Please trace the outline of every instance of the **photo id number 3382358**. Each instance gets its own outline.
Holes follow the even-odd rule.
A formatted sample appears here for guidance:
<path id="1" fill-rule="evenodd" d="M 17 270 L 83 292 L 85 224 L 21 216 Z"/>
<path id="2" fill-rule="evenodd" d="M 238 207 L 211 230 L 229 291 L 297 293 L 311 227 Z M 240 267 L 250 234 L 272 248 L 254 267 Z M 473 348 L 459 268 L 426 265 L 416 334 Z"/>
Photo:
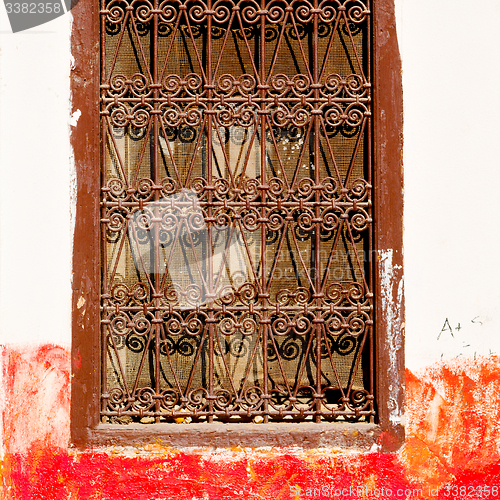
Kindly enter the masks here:
<path id="1" fill-rule="evenodd" d="M 61 3 L 37 3 L 33 2 L 29 3 L 25 2 L 21 3 L 18 2 L 14 3 L 5 3 L 6 9 L 8 14 L 17 14 L 21 13 L 26 14 L 51 14 L 53 13 L 58 14 L 62 12 L 62 7 Z"/>

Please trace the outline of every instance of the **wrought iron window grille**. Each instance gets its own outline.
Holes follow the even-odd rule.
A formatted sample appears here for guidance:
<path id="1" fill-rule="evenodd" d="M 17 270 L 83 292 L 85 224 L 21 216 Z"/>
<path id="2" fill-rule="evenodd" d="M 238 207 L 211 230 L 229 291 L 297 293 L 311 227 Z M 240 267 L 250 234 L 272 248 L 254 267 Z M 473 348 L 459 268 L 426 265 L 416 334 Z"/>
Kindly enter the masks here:
<path id="1" fill-rule="evenodd" d="M 99 350 L 100 376 L 93 378 L 100 416 L 94 427 L 141 424 L 145 427 L 177 422 L 203 424 L 256 422 L 285 424 L 379 422 L 387 412 L 376 405 L 376 346 L 375 311 L 381 307 L 377 278 L 378 237 L 373 221 L 377 206 L 374 124 L 372 7 L 369 0 L 271 0 L 207 0 L 101 0 L 97 16 L 100 35 L 99 89 L 100 171 Z"/>

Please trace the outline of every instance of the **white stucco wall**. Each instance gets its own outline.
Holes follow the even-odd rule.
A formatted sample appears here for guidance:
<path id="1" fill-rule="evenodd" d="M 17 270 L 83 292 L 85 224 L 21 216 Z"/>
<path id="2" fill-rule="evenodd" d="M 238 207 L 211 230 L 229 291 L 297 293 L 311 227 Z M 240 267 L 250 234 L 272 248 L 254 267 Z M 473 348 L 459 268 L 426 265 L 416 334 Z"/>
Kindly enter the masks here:
<path id="1" fill-rule="evenodd" d="M 403 64 L 405 116 L 405 216 L 406 365 L 413 369 L 425 366 L 442 357 L 467 356 L 500 352 L 500 319 L 497 312 L 500 301 L 500 270 L 498 250 L 500 196 L 495 191 L 500 182 L 500 126 L 498 118 L 500 111 L 500 58 L 496 55 L 499 46 L 500 4 L 497 0 L 478 0 L 472 4 L 463 0 L 397 0 L 398 28 Z M 72 166 L 69 141 L 70 14 L 23 33 L 11 34 L 4 6 L 0 4 L 0 343 L 32 343 L 51 342 L 67 346 L 70 342 L 71 258 L 71 218 Z"/>
<path id="2" fill-rule="evenodd" d="M 500 12 L 499 0 L 478 0 L 472 3 L 462 0 L 398 0 L 400 17 L 398 27 L 402 54 L 405 121 L 405 214 L 404 225 L 406 307 L 406 345 L 407 365 L 412 368 L 423 366 L 441 357 L 495 353 L 500 355 L 500 267 L 498 245 L 500 241 L 500 196 L 495 192 L 500 180 L 500 92 L 500 60 L 498 56 Z M 447 319 L 452 331 L 444 327 Z"/>
<path id="3" fill-rule="evenodd" d="M 69 110 L 70 36 L 70 15 L 65 15 L 45 24 L 17 34 L 12 34 L 3 2 L 0 5 L 0 299 L 0 343 L 35 343 L 50 342 L 70 346 L 71 293 L 70 176 Z"/>

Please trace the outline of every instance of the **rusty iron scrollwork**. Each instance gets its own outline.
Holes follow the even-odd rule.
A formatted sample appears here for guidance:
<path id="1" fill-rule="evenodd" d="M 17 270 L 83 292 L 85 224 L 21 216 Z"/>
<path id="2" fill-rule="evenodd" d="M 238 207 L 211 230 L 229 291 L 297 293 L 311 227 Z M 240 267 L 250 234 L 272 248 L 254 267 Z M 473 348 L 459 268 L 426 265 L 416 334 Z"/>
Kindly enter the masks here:
<path id="1" fill-rule="evenodd" d="M 101 421 L 153 423 L 179 421 L 209 422 L 282 421 L 372 421 L 375 416 L 373 384 L 372 200 L 370 21 L 369 3 L 358 0 L 206 0 L 101 0 L 101 30 L 101 292 Z"/>

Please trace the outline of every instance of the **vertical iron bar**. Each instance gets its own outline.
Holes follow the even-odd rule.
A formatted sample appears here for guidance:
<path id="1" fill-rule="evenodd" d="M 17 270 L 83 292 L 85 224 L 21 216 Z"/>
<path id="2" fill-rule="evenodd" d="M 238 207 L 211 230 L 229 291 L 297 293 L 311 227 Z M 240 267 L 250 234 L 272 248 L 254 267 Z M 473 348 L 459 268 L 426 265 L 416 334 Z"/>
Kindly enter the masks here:
<path id="1" fill-rule="evenodd" d="M 321 303 L 320 291 L 321 285 L 320 266 L 320 246 L 321 242 L 320 238 L 321 226 L 321 209 L 320 207 L 321 195 L 318 188 L 315 191 L 315 216 L 316 220 L 315 227 L 315 255 L 314 259 L 315 299 L 316 309 L 315 313 L 316 319 L 315 331 L 316 335 L 316 411 L 315 420 L 318 424 L 321 420 L 321 410 L 322 400 L 320 396 L 322 392 L 321 385 Z M 318 0 L 314 0 L 314 7 L 315 11 L 314 15 L 313 40 L 313 77 L 315 85 L 314 92 L 314 109 L 316 112 L 314 115 L 314 183 L 316 187 L 320 186 L 320 167 L 319 163 L 320 153 L 319 143 L 320 137 L 319 95 L 319 84 L 318 77 L 319 73 L 318 62 L 319 55 L 318 24 L 319 15 L 318 10 Z"/>
<path id="2" fill-rule="evenodd" d="M 155 296 L 154 302 L 155 306 L 155 391 L 156 398 L 155 405 L 155 419 L 156 423 L 160 423 L 160 400 L 158 397 L 161 391 L 160 386 L 160 365 L 161 311 L 160 292 L 161 280 L 160 275 L 159 230 L 160 228 L 158 222 L 154 222 L 154 274 Z M 154 0 L 154 9 L 153 58 L 153 66 L 154 96 L 154 109 L 155 113 L 153 117 L 154 123 L 154 159 L 155 219 L 159 220 L 160 216 L 158 203 L 160 198 L 160 190 L 156 188 L 160 184 L 159 161 L 159 114 L 158 104 L 159 93 L 158 70 L 158 16 L 159 0 Z"/>
<path id="3" fill-rule="evenodd" d="M 261 103 L 260 107 L 261 111 L 260 117 L 261 131 L 261 156 L 260 160 L 261 166 L 261 182 L 263 189 L 261 190 L 262 196 L 261 202 L 262 206 L 261 213 L 261 218 L 266 220 L 266 190 L 267 184 L 266 161 L 266 126 L 265 103 L 266 94 L 265 61 L 265 20 L 266 0 L 261 0 L 260 39 L 259 61 L 260 65 L 260 85 Z M 268 288 L 266 285 L 266 275 L 267 271 L 266 254 L 266 238 L 267 226 L 261 222 L 261 258 L 262 280 L 262 290 L 264 295 L 262 298 L 263 315 L 262 345 L 263 367 L 263 386 L 264 400 L 263 404 L 264 416 L 264 423 L 268 423 L 269 419 L 268 410 L 269 395 L 268 380 L 268 334 L 273 334 L 268 330 L 269 326 L 269 315 L 268 311 L 270 282 Z"/>
<path id="4" fill-rule="evenodd" d="M 207 180 L 207 185 L 210 185 L 207 169 L 208 161 L 207 152 L 211 139 L 205 131 L 205 127 L 210 130 L 211 122 L 208 121 L 210 116 L 207 112 L 206 125 L 203 120 L 199 129 L 200 136 L 199 140 L 201 145 L 201 174 L 202 178 Z M 206 320 L 205 324 L 209 331 L 208 339 L 206 343 L 200 345 L 199 349 L 204 349 L 200 352 L 201 368 L 201 387 L 207 387 L 207 373 L 209 376 L 210 368 L 207 369 L 207 348 L 208 350 L 208 360 L 210 360 L 210 322 Z M 201 56 L 201 62 L 202 66 L 205 70 L 205 75 L 207 75 L 206 70 L 208 66 L 208 56 L 207 51 L 209 32 L 202 30 L 203 49 Z M 204 244 L 206 259 L 203 265 L 205 270 L 206 276 L 209 276 L 210 271 L 211 255 L 210 240 L 203 243 Z M 207 200 L 207 213 L 208 217 L 212 217 L 211 202 L 210 196 L 212 191 L 208 189 Z M 205 86 L 209 86 L 209 80 L 204 82 Z M 186 179 L 184 187 L 187 187 L 188 176 Z M 210 108 L 210 99 L 207 103 L 207 108 Z M 207 311 L 208 319 L 210 319 L 210 311 Z M 207 223 L 208 230 L 210 230 L 210 223 Z M 187 23 L 187 12 L 185 13 Z M 210 291 L 206 290 L 203 292 L 207 293 Z M 207 97 L 209 92 L 207 88 Z"/>
<path id="5" fill-rule="evenodd" d="M 368 234 L 369 243 L 368 246 L 368 274 L 370 291 L 369 301 L 371 309 L 370 319 L 373 324 L 368 328 L 369 340 L 369 359 L 368 363 L 369 377 L 369 394 L 374 396 L 374 341 L 373 343 L 374 329 L 373 287 L 374 281 L 374 269 L 373 260 L 375 257 L 373 245 L 374 237 L 373 232 L 374 226 L 372 221 Z M 367 180 L 369 185 L 372 186 L 372 178 L 373 164 L 372 149 L 373 145 L 372 140 L 372 126 L 371 116 L 367 116 L 367 127 L 365 128 L 367 135 L 367 150 L 366 154 L 367 172 Z M 366 72 L 369 82 L 373 81 L 372 74 L 371 60 L 372 46 L 372 39 L 371 28 L 372 16 L 369 14 L 366 27 L 366 41 L 364 45 L 367 71 Z M 374 400 L 372 399 L 370 406 L 372 413 L 370 417 L 370 422 L 374 422 Z M 373 211 L 371 202 L 368 207 L 368 216 L 373 220 Z M 367 10 L 371 12 L 370 0 L 367 0 Z M 374 197 L 370 189 L 369 200 L 371 201 Z M 371 97 L 371 85 L 368 89 L 369 96 Z M 368 106 L 371 113 L 371 102 Z"/>
<path id="6" fill-rule="evenodd" d="M 106 228 L 106 222 L 101 222 L 101 249 L 100 253 L 101 257 L 101 282 L 101 291 L 103 300 L 100 300 L 101 311 L 101 317 L 107 316 L 105 305 L 107 305 L 108 299 L 108 282 Z M 101 411 L 106 411 L 107 407 L 107 342 L 108 328 L 106 324 L 101 323 L 101 393 L 104 397 L 101 402 Z M 101 116 L 101 157 L 102 159 L 100 163 L 101 167 L 100 175 L 101 179 L 101 187 L 105 186 L 107 181 L 107 177 L 105 161 L 106 145 L 106 121 Z M 101 35 L 101 74 L 100 79 L 101 85 L 106 83 L 106 74 L 105 15 L 100 13 Z M 102 220 L 106 219 L 106 206 L 107 192 L 103 197 L 101 192 L 101 200 L 102 202 L 101 215 Z M 101 11 L 105 10 L 105 0 L 101 0 Z M 104 91 L 100 90 L 101 97 L 104 95 Z M 101 102 L 98 107 L 101 108 Z"/>
<path id="7" fill-rule="evenodd" d="M 212 223 L 208 223 L 208 277 L 207 281 L 208 307 L 209 329 L 209 381 L 208 396 L 209 408 L 208 423 L 213 422 L 214 404 L 214 331 L 215 327 L 214 310 L 213 270 Z M 208 110 L 207 125 L 207 186 L 212 187 L 212 163 L 213 149 L 212 145 L 213 127 L 213 105 L 212 101 L 213 95 L 212 52 L 212 0 L 207 0 L 207 7 L 208 12 L 207 17 L 207 66 L 206 70 L 207 80 L 207 96 L 208 100 L 207 105 Z M 212 220 L 213 214 L 213 193 L 211 188 L 208 192 L 208 214 L 209 220 Z"/>

